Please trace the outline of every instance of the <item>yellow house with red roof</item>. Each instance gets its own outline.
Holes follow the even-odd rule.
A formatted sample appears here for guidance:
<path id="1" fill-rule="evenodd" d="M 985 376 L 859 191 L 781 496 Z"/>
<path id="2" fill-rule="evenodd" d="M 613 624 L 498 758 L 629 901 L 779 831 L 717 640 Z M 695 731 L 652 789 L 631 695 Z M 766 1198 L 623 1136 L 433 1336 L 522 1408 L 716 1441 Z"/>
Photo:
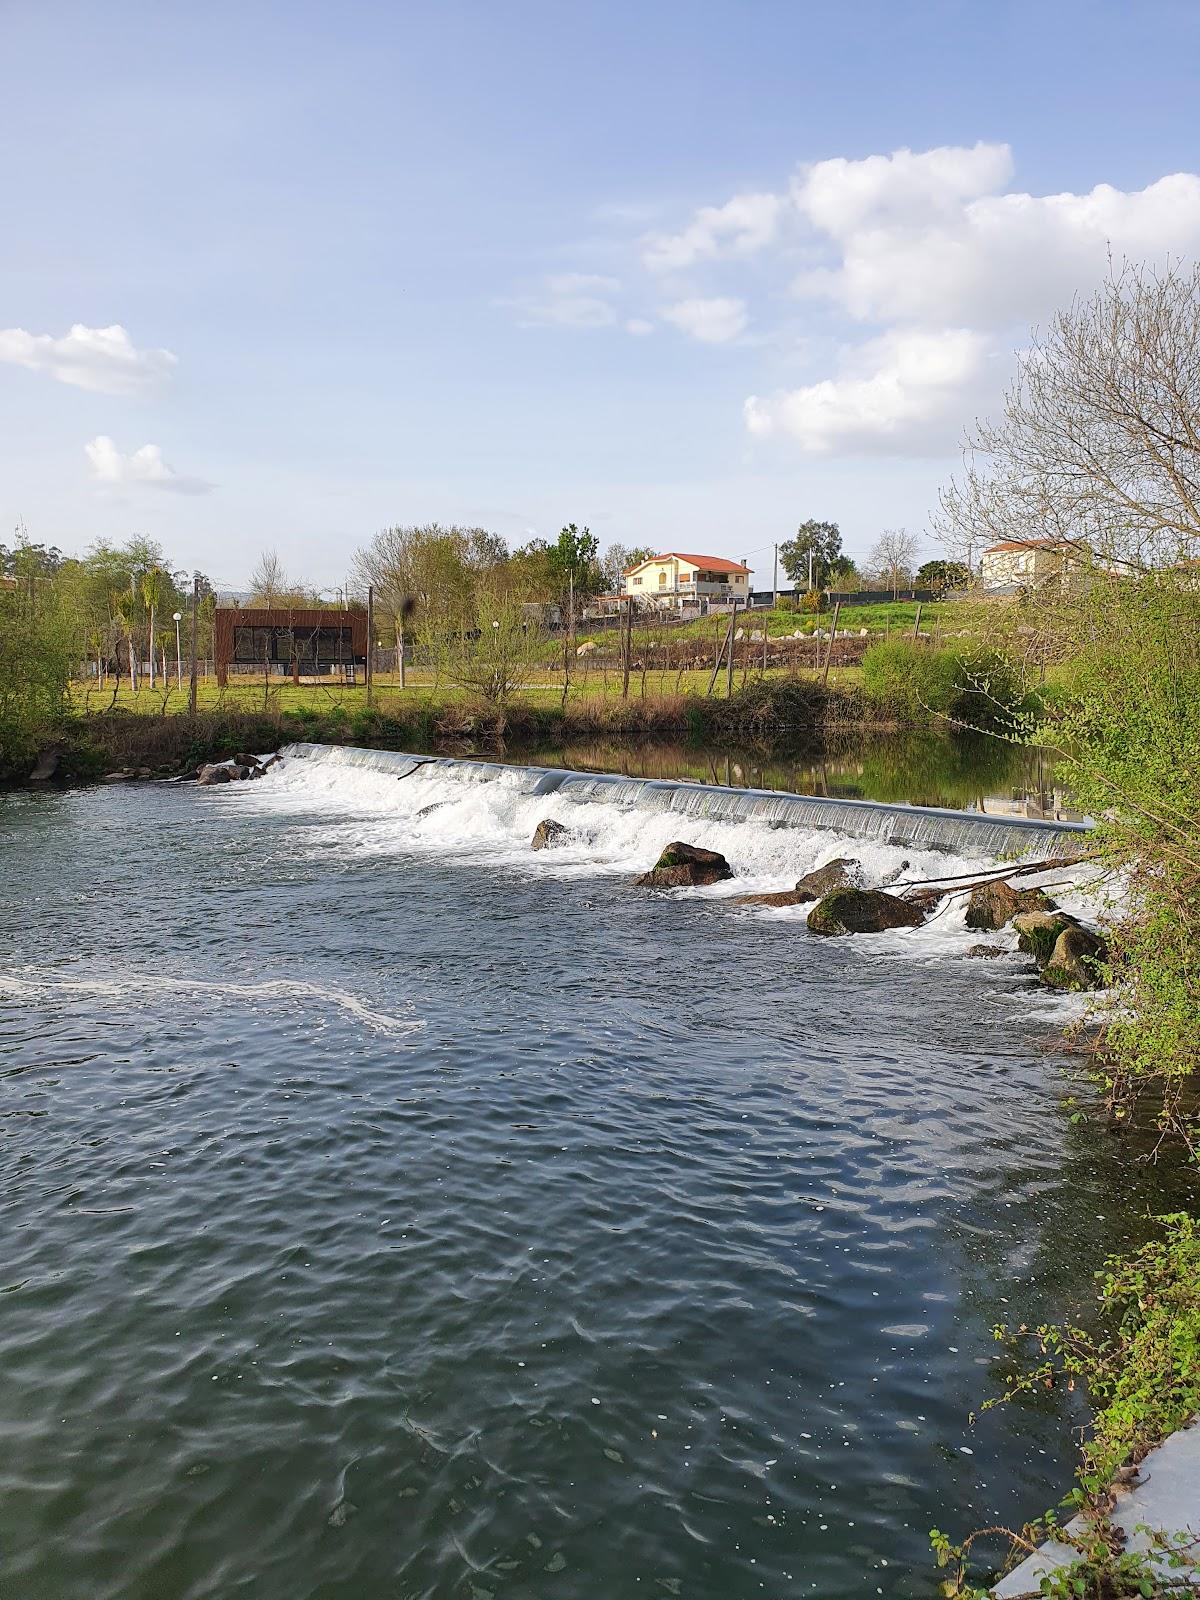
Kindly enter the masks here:
<path id="1" fill-rule="evenodd" d="M 645 559 L 625 572 L 623 594 L 642 604 L 674 609 L 731 602 L 736 599 L 743 605 L 748 602 L 751 571 L 747 566 L 721 557 L 677 552 L 667 552 Z"/>

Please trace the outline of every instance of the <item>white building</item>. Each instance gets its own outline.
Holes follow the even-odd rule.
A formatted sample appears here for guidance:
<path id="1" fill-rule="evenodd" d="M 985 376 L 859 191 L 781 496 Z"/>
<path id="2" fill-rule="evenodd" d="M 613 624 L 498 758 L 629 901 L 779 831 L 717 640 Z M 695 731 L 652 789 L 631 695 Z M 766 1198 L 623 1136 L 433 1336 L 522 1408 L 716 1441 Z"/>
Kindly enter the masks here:
<path id="1" fill-rule="evenodd" d="M 751 570 L 744 565 L 721 557 L 673 552 L 667 552 L 645 560 L 625 572 L 623 593 L 641 604 L 669 609 L 700 608 L 706 603 L 748 602 Z"/>

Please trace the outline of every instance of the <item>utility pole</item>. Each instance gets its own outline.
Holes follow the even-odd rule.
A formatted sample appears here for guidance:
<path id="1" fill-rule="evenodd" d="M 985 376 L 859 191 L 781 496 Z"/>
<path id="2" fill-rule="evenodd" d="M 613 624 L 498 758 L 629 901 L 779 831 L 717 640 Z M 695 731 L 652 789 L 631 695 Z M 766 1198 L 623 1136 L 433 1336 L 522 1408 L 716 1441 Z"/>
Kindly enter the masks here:
<path id="1" fill-rule="evenodd" d="M 727 698 L 731 698 L 733 691 L 734 653 L 736 623 L 738 608 L 738 600 L 734 598 L 729 627 L 729 650 L 727 662 Z"/>
<path id="2" fill-rule="evenodd" d="M 779 546 L 777 542 L 774 545 L 773 578 L 773 606 L 777 611 L 779 604 L 778 571 L 778 562 Z"/>
<path id="3" fill-rule="evenodd" d="M 182 612 L 177 611 L 172 614 L 175 624 L 177 651 L 177 693 L 181 688 L 181 652 L 180 625 L 182 618 Z"/>
<path id="4" fill-rule="evenodd" d="M 808 553 L 808 591 L 811 592 L 813 588 L 813 568 L 814 556 L 811 547 Z"/>
<path id="5" fill-rule="evenodd" d="M 372 655 L 374 632 L 373 586 L 368 586 L 367 603 L 367 632 L 365 670 L 366 704 L 369 708 L 372 703 Z"/>
<path id="6" fill-rule="evenodd" d="M 191 614 L 189 709 L 190 714 L 195 715 L 197 710 L 197 653 L 199 577 L 194 575 Z"/>

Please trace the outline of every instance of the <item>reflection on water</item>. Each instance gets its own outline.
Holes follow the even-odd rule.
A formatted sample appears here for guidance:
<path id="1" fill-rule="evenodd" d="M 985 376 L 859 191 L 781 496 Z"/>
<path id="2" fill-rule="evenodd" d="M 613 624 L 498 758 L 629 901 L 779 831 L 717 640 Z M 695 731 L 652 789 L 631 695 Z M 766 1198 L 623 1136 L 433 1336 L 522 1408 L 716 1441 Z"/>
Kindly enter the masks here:
<path id="1" fill-rule="evenodd" d="M 504 759 L 585 771 L 616 772 L 635 777 L 691 781 L 831 797 L 974 810 L 997 815 L 1071 821 L 1084 820 L 1055 776 L 1054 764 L 1045 752 L 978 735 L 915 733 L 833 739 L 797 752 L 778 754 L 676 743 L 635 743 L 601 740 L 509 748 Z"/>

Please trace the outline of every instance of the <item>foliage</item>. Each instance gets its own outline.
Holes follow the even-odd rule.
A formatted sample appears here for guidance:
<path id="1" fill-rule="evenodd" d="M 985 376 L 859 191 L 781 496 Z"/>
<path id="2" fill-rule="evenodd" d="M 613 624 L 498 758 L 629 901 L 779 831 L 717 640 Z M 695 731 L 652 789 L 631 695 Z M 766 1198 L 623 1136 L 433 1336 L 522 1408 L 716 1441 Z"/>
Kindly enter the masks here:
<path id="1" fill-rule="evenodd" d="M 548 549 L 548 568 L 550 579 L 557 597 L 565 601 L 572 591 L 577 601 L 602 591 L 605 581 L 604 573 L 598 558 L 598 540 L 586 527 L 581 530 L 573 523 L 562 528 L 556 542 Z"/>
<path id="2" fill-rule="evenodd" d="M 970 727 L 988 727 L 1011 720 L 1023 710 L 1024 694 L 1017 675 L 1002 654 L 982 650 L 936 649 L 917 640 L 900 638 L 873 644 L 867 649 L 862 666 L 864 695 L 875 709 L 903 721 L 920 722 L 931 715 L 949 718 Z"/>
<path id="3" fill-rule="evenodd" d="M 893 598 L 897 598 L 901 585 L 907 578 L 918 547 L 916 538 L 903 528 L 883 530 L 872 549 L 868 559 L 872 570 L 892 588 Z"/>
<path id="4" fill-rule="evenodd" d="M 61 725 L 75 653 L 72 621 L 54 585 L 30 577 L 14 590 L 0 589 L 0 775 L 14 775 L 26 768 L 42 742 L 56 735 Z"/>
<path id="5" fill-rule="evenodd" d="M 615 593 L 623 590 L 625 573 L 631 568 L 652 557 L 656 552 L 650 547 L 637 546 L 627 547 L 619 543 L 613 543 L 606 551 L 601 564 L 604 582 L 608 590 Z"/>
<path id="6" fill-rule="evenodd" d="M 805 591 L 796 604 L 796 609 L 807 614 L 820 614 L 825 608 L 825 601 L 823 591 L 815 588 Z"/>
<path id="7" fill-rule="evenodd" d="M 810 572 L 809 559 L 812 556 L 812 582 L 818 589 L 841 554 L 842 538 L 837 523 L 810 519 L 799 526 L 795 538 L 779 544 L 779 557 L 784 570 L 790 580 L 796 585 L 809 583 Z"/>
<path id="8" fill-rule="evenodd" d="M 914 574 L 917 587 L 931 590 L 937 595 L 951 589 L 966 589 L 971 579 L 970 568 L 964 563 L 952 560 L 936 559 L 925 562 Z"/>

